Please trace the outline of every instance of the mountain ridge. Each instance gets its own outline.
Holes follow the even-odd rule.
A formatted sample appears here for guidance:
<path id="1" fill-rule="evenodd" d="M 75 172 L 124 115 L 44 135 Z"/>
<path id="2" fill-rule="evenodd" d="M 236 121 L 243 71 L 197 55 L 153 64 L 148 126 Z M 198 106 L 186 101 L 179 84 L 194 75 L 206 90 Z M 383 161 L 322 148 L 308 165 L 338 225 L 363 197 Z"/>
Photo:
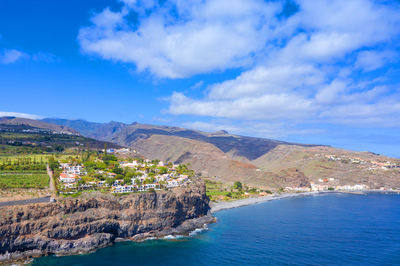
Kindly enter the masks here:
<path id="1" fill-rule="evenodd" d="M 312 182 L 318 184 L 323 180 L 335 180 L 327 185 L 336 186 L 353 184 L 360 184 L 375 188 L 383 186 L 400 188 L 400 160 L 367 152 L 361 152 L 349 151 L 324 145 L 316 145 L 293 143 L 276 140 L 234 135 L 225 131 L 205 132 L 177 127 L 161 126 L 137 123 L 127 124 L 118 122 L 96 123 L 80 120 L 52 119 L 45 119 L 44 121 L 61 124 L 75 129 L 84 135 L 130 147 L 140 154 L 150 159 L 157 159 L 179 163 L 189 163 L 195 171 L 215 180 L 231 184 L 236 181 L 240 181 L 249 185 L 262 188 L 310 187 Z M 388 163 L 396 169 L 383 166 Z"/>
<path id="2" fill-rule="evenodd" d="M 278 145 L 283 144 L 288 145 L 311 146 L 327 146 L 325 145 L 305 144 L 288 142 L 270 139 L 245 136 L 230 134 L 226 131 L 222 130 L 215 132 L 207 132 L 177 127 L 143 124 L 135 122 L 130 124 L 121 123 L 112 121 L 108 123 L 98 123 L 81 120 L 53 119 L 48 118 L 41 120 L 49 123 L 53 123 L 70 127 L 78 131 L 87 137 L 98 138 L 102 140 L 116 142 L 121 145 L 130 146 L 131 143 L 153 135 L 160 135 L 177 136 L 196 140 L 200 140 L 214 145 L 226 153 L 236 148 L 236 155 L 245 157 L 251 161 L 261 156 Z"/>

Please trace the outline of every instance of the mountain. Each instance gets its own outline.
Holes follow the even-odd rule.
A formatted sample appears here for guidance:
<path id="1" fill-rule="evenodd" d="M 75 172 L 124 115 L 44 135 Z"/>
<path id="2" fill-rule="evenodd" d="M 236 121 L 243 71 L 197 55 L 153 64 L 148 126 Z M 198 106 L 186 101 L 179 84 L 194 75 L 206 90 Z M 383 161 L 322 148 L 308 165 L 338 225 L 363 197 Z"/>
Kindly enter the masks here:
<path id="1" fill-rule="evenodd" d="M 230 153 L 232 156 L 243 157 L 249 160 L 253 160 L 261 156 L 281 144 L 289 145 L 312 146 L 316 145 L 298 144 L 268 139 L 240 136 L 234 135 L 222 130 L 212 133 L 204 132 L 176 127 L 150 125 L 137 123 L 127 124 L 112 121 L 108 123 L 95 123 L 82 120 L 52 119 L 42 119 L 46 122 L 69 127 L 75 129 L 85 136 L 113 142 L 123 145 L 130 146 L 134 143 L 147 139 L 153 135 L 173 136 L 205 142 L 214 145 L 224 153 Z"/>
<path id="2" fill-rule="evenodd" d="M 265 188 L 294 187 L 309 186 L 311 182 L 319 183 L 321 179 L 332 180 L 329 185 L 363 184 L 373 187 L 400 187 L 400 160 L 390 158 L 367 152 L 353 152 L 322 145 L 314 145 L 291 143 L 275 140 L 234 135 L 224 131 L 219 131 L 212 133 L 176 127 L 160 126 L 136 123 L 126 124 L 117 122 L 103 123 L 96 123 L 80 120 L 52 119 L 43 119 L 44 122 L 66 126 L 75 129 L 85 136 L 111 142 L 130 147 L 142 155 L 151 159 L 157 159 L 179 163 L 190 163 L 192 168 L 204 176 L 213 177 L 217 180 L 228 183 L 236 181 L 241 181 L 249 185 Z"/>
<path id="3" fill-rule="evenodd" d="M 8 126 L 26 126 L 41 129 L 44 131 L 46 131 L 59 134 L 80 135 L 81 134 L 77 131 L 73 129 L 63 125 L 60 125 L 52 123 L 48 123 L 44 121 L 24 118 L 10 117 L 0 117 L 0 124 L 4 129 Z"/>
<path id="4" fill-rule="evenodd" d="M 55 150 L 62 150 L 66 148 L 73 148 L 78 146 L 83 147 L 89 146 L 91 148 L 100 149 L 104 148 L 105 143 L 109 148 L 118 148 L 122 146 L 120 145 L 83 136 L 77 131 L 67 126 L 48 123 L 43 121 L 24 118 L 6 117 L 0 117 L 0 146 L 1 144 L 0 154 L 8 153 L 18 147 L 19 152 L 52 152 Z"/>

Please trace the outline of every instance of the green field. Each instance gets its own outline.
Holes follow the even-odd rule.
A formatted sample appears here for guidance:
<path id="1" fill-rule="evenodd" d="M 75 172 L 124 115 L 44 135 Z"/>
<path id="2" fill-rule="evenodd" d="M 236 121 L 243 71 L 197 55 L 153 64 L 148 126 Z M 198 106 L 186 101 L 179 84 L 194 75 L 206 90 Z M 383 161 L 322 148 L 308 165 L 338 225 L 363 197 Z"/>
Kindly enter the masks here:
<path id="1" fill-rule="evenodd" d="M 17 188 L 37 188 L 41 189 L 45 188 L 49 186 L 49 177 L 47 174 L 43 173 L 40 174 L 36 173 L 32 174 L 22 173 L 6 173 L 2 172 L 1 174 L 0 172 L 0 188 L 2 189 Z"/>

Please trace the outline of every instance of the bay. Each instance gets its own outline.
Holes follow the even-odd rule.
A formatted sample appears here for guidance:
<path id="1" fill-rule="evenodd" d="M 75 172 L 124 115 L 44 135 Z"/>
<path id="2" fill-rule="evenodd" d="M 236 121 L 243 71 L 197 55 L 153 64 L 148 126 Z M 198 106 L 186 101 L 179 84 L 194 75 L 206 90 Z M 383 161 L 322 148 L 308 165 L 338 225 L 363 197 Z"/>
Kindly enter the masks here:
<path id="1" fill-rule="evenodd" d="M 189 238 L 180 238 L 172 240 L 150 240 L 139 243 L 131 242 L 121 242 L 90 254 L 60 257 L 52 256 L 35 259 L 33 265 L 181 265 L 383 265 L 400 265 L 400 195 L 371 193 L 366 195 L 338 194 L 330 194 L 282 199 L 249 206 L 221 211 L 215 214 L 218 220 L 215 224 L 209 225 L 209 229 Z"/>

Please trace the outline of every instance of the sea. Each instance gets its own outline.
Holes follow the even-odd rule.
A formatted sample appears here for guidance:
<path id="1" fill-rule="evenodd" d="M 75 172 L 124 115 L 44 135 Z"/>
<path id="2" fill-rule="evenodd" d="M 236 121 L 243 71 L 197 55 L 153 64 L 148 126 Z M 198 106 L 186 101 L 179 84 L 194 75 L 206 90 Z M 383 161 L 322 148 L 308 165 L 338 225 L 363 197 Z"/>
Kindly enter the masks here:
<path id="1" fill-rule="evenodd" d="M 208 225 L 208 229 L 195 231 L 190 237 L 167 238 L 160 240 L 148 240 L 140 243 L 130 242 L 120 242 L 90 254 L 58 257 L 54 256 L 43 257 L 33 260 L 32 265 L 96 265 L 207 265 L 400 265 L 400 194 L 391 194 L 373 193 L 362 195 L 332 193 L 326 194 L 282 199 L 233 209 L 224 210 L 215 214 L 218 220 L 215 224 Z"/>

